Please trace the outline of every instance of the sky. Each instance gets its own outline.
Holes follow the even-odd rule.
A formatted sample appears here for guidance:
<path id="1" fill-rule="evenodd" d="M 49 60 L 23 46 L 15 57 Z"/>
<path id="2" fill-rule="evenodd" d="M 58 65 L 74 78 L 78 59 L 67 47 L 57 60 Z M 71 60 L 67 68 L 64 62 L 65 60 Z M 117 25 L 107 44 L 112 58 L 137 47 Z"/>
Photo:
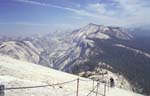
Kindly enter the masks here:
<path id="1" fill-rule="evenodd" d="M 22 35 L 27 34 L 34 34 L 51 32 L 55 32 L 56 30 L 60 31 L 71 30 L 79 28 L 88 24 L 89 23 L 94 23 L 102 25 L 117 26 L 131 26 L 136 25 L 149 24 L 150 22 L 150 0 L 0 0 L 0 34 Z"/>

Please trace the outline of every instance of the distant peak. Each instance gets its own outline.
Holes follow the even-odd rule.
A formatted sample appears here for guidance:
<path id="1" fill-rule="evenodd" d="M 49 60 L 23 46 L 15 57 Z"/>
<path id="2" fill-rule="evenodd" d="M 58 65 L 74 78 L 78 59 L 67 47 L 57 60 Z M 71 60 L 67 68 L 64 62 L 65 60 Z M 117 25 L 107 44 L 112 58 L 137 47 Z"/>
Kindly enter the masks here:
<path id="1" fill-rule="evenodd" d="M 90 23 L 86 26 L 100 26 L 98 27 L 103 26 L 105 25 L 100 25 L 92 23 Z"/>
<path id="2" fill-rule="evenodd" d="M 98 24 L 90 23 L 87 25 L 96 25 Z"/>
<path id="3" fill-rule="evenodd" d="M 96 26 L 100 26 L 98 25 L 93 23 L 89 23 L 88 25 L 93 26 L 93 25 Z"/>

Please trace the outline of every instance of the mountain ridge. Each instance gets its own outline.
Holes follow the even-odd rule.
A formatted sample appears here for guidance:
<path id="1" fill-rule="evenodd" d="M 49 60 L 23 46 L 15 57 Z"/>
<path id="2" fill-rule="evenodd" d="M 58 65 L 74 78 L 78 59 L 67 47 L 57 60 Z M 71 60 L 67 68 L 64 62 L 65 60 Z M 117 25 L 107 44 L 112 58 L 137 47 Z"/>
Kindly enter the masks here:
<path id="1" fill-rule="evenodd" d="M 150 78 L 145 75 L 149 73 L 149 68 L 150 68 L 149 64 L 150 62 L 149 57 L 149 53 L 144 50 L 140 50 L 142 49 L 135 44 L 138 42 L 132 42 L 135 40 L 134 36 L 130 35 L 128 31 L 123 28 L 119 27 L 108 26 L 93 24 L 91 23 L 79 29 L 75 30 L 71 32 L 65 36 L 63 34 L 63 37 L 51 36 L 51 34 L 43 36 L 31 37 L 20 39 L 12 40 L 15 42 L 20 44 L 19 49 L 23 49 L 25 50 L 23 51 L 28 52 L 29 50 L 24 49 L 24 43 L 28 49 L 35 54 L 39 58 L 37 63 L 38 64 L 53 68 L 59 70 L 65 71 L 70 73 L 79 74 L 82 76 L 86 76 L 87 78 L 94 77 L 91 75 L 102 74 L 103 70 L 104 70 L 108 71 L 103 73 L 111 72 L 115 74 L 124 78 L 122 82 L 126 81 L 130 83 L 133 91 L 136 91 L 142 93 L 149 93 L 149 88 L 150 84 L 149 82 Z M 2 40 L 1 43 L 13 41 L 11 40 Z M 6 51 L 5 55 L 9 55 L 6 50 L 5 48 L 1 52 L 1 53 Z M 17 48 L 13 48 L 8 46 L 9 50 L 14 50 Z M 14 51 L 14 55 L 16 55 L 18 51 Z M 123 83 L 122 87 L 126 86 L 127 85 Z M 32 56 L 27 57 L 31 59 L 32 59 Z M 35 53 L 34 49 L 38 49 Z M 14 44 L 13 46 L 17 46 L 19 45 Z M 100 69 L 97 73 L 97 68 Z M 40 52 L 37 55 L 36 52 Z M 139 79 L 139 78 L 143 78 L 144 79 Z M 108 75 L 110 74 L 106 74 L 104 75 Z M 92 79 L 96 79 L 95 77 Z M 133 46 L 136 45 L 135 47 Z"/>
<path id="2" fill-rule="evenodd" d="M 127 79 L 129 80 L 133 87 L 134 92 L 135 91 L 142 92 L 148 88 L 148 87 L 149 86 L 144 83 L 150 84 L 148 82 L 150 79 L 144 75 L 142 74 L 147 74 L 147 71 L 149 67 L 150 67 L 148 63 L 150 63 L 149 54 L 143 52 L 136 49 L 131 48 L 124 44 L 123 42 L 127 43 L 131 41 L 134 37 L 127 32 L 123 29 L 119 27 L 109 27 L 101 25 L 90 24 L 78 30 L 74 31 L 73 32 L 73 33 L 66 37 L 64 41 L 49 55 L 50 59 L 53 64 L 53 68 L 76 74 L 80 74 L 79 73 L 85 71 L 94 71 L 96 67 L 98 67 L 99 62 L 105 63 L 105 65 L 100 67 L 111 71 L 121 74 Z M 126 46 L 127 47 L 113 46 L 117 44 L 122 44 L 122 46 Z M 145 78 L 144 81 L 136 79 L 138 78 Z M 140 74 L 141 75 L 135 76 L 136 72 Z M 111 66 L 111 69 L 106 66 L 107 65 Z M 136 81 L 140 83 L 140 85 L 137 85 Z M 144 86 L 145 89 L 141 88 Z M 142 61 L 139 60 L 142 58 Z M 143 68 L 141 67 L 143 64 Z M 128 71 L 130 70 L 131 72 Z"/>

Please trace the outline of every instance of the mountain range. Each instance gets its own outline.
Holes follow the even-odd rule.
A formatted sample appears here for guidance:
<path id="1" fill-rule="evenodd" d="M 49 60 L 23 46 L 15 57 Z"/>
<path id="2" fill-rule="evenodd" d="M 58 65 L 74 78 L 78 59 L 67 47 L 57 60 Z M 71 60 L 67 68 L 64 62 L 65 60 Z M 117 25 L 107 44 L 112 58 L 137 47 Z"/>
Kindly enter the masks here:
<path id="1" fill-rule="evenodd" d="M 145 94 L 150 94 L 150 78 L 148 75 L 150 72 L 150 52 L 149 48 L 148 37 L 147 39 L 140 37 L 136 37 L 127 29 L 122 28 L 118 27 L 99 25 L 91 23 L 81 28 L 73 31 L 66 35 L 61 37 L 61 35 L 58 36 L 48 35 L 31 37 L 18 39 L 18 38 L 12 40 L 8 39 L 6 40 L 2 39 L 0 43 L 0 53 L 4 55 L 8 55 L 14 58 L 36 63 L 42 65 L 56 69 L 86 77 L 91 77 L 97 74 L 103 75 L 102 74 L 107 76 L 108 73 L 111 72 L 114 74 L 121 76 L 131 85 L 131 90 L 139 92 Z"/>

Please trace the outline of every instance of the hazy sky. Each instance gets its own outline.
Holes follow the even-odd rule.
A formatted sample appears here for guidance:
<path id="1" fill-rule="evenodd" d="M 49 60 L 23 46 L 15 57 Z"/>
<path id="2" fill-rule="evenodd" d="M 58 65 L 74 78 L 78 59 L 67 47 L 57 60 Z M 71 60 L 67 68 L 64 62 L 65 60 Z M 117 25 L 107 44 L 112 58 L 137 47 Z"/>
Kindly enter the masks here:
<path id="1" fill-rule="evenodd" d="M 78 28 L 87 24 L 91 22 L 93 23 L 107 25 L 119 26 L 123 26 L 139 24 L 148 24 L 150 21 L 150 0 L 0 0 L 0 33 L 11 34 L 18 34 L 39 33 L 52 32 L 55 30 L 60 30 L 73 29 Z"/>

